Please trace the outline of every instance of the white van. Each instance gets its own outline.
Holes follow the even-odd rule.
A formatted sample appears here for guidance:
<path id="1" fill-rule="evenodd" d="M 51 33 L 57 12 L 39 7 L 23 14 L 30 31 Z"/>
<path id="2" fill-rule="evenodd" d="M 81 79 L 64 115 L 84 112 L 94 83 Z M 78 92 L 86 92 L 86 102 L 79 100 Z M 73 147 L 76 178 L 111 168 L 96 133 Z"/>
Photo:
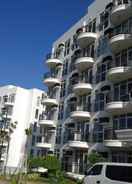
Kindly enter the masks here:
<path id="1" fill-rule="evenodd" d="M 90 169 L 86 172 L 86 177 L 84 179 L 84 184 L 130 184 L 130 183 L 132 184 L 132 164 L 118 163 L 112 163 L 106 162 L 108 163 L 100 163 L 96 164 Z"/>

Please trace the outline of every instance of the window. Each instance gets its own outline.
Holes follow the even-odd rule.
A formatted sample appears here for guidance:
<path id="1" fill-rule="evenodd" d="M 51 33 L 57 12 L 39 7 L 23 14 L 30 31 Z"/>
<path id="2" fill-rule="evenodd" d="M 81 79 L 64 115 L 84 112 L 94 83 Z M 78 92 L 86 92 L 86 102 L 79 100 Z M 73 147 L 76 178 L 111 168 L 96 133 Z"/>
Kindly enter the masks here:
<path id="1" fill-rule="evenodd" d="M 127 127 L 128 129 L 132 129 L 132 115 L 128 117 L 127 122 Z"/>
<path id="2" fill-rule="evenodd" d="M 68 61 L 70 60 L 66 59 L 64 62 L 63 71 L 63 75 L 62 73 L 63 77 L 65 75 L 67 75 L 68 69 Z"/>
<path id="3" fill-rule="evenodd" d="M 57 133 L 56 140 L 56 144 L 61 144 L 61 133 L 62 129 L 60 125 L 57 127 L 57 131 L 56 135 Z"/>
<path id="4" fill-rule="evenodd" d="M 96 92 L 95 100 L 94 109 L 95 113 L 97 111 L 103 111 L 105 106 L 110 100 L 110 98 L 109 91 L 105 91 L 107 92 L 101 93 Z"/>
<path id="5" fill-rule="evenodd" d="M 126 34 L 131 33 L 132 29 L 131 24 L 132 26 L 132 18 L 129 18 L 129 19 L 118 26 L 114 28 L 113 32 L 113 36 L 120 34 Z"/>
<path id="6" fill-rule="evenodd" d="M 73 55 L 71 58 L 71 60 L 69 68 L 69 72 L 71 72 L 75 70 L 76 68 L 75 61 L 76 63 L 76 57 Z"/>
<path id="7" fill-rule="evenodd" d="M 9 101 L 12 103 L 15 102 L 15 94 L 11 94 L 9 97 Z"/>
<path id="8" fill-rule="evenodd" d="M 86 27 L 86 32 L 96 32 L 96 19 L 93 20 L 93 21 L 89 23 Z"/>
<path id="9" fill-rule="evenodd" d="M 35 122 L 33 126 L 33 132 L 36 132 L 37 130 L 37 122 Z"/>
<path id="10" fill-rule="evenodd" d="M 124 116 L 120 116 L 119 123 L 119 129 L 125 129 L 126 127 L 126 118 Z"/>
<path id="11" fill-rule="evenodd" d="M 32 146 L 36 145 L 35 144 L 36 137 L 34 136 L 32 136 Z"/>
<path id="12" fill-rule="evenodd" d="M 132 93 L 131 95 L 132 91 L 132 80 L 130 79 L 131 80 L 123 81 L 114 85 L 114 101 L 125 101 L 123 102 L 127 101 L 125 102 L 131 101 L 131 97 Z"/>
<path id="13" fill-rule="evenodd" d="M 113 127 L 115 130 L 119 129 L 118 126 L 119 122 L 118 124 L 118 118 L 116 116 L 113 120 Z"/>
<path id="14" fill-rule="evenodd" d="M 60 96 L 62 99 L 65 95 L 66 91 L 66 81 L 63 81 L 61 85 L 61 92 Z"/>
<path id="15" fill-rule="evenodd" d="M 85 95 L 81 96 L 78 98 L 77 110 L 83 111 L 87 111 L 90 112 L 91 110 L 91 96 Z"/>
<path id="16" fill-rule="evenodd" d="M 94 44 L 92 44 L 88 46 L 87 47 L 82 49 L 81 51 L 80 49 L 80 53 L 77 55 L 77 59 L 79 57 L 93 57 L 94 59 Z"/>
<path id="17" fill-rule="evenodd" d="M 4 96 L 3 97 L 3 102 L 8 102 L 8 96 L 6 95 Z"/>
<path id="18" fill-rule="evenodd" d="M 37 119 L 39 115 L 39 111 L 40 110 L 36 109 L 35 114 L 35 119 Z"/>
<path id="19" fill-rule="evenodd" d="M 130 166 L 107 166 L 106 171 L 106 177 L 110 178 L 108 179 L 124 182 L 130 182 L 131 184 L 132 180 L 132 167 Z"/>
<path id="20" fill-rule="evenodd" d="M 65 56 L 69 54 L 70 52 L 70 41 L 72 40 L 68 39 L 65 43 L 65 49 L 64 54 Z"/>
<path id="21" fill-rule="evenodd" d="M 96 79 L 96 83 L 98 83 L 106 80 L 106 75 L 108 71 L 111 67 L 112 60 L 107 60 L 105 61 L 101 62 L 103 63 L 98 64 L 97 68 Z"/>
<path id="22" fill-rule="evenodd" d="M 81 73 L 80 74 L 79 78 L 80 82 L 87 83 L 93 84 L 92 83 L 93 78 L 92 75 L 92 70 L 90 69 L 85 71 L 84 71 Z"/>
<path id="23" fill-rule="evenodd" d="M 102 167 L 104 166 L 100 165 L 97 165 L 95 166 L 89 171 L 87 175 L 101 175 Z"/>
<path id="24" fill-rule="evenodd" d="M 132 114 L 130 113 L 131 114 L 127 114 L 118 116 L 114 116 L 113 121 L 113 125 L 115 130 L 128 129 L 132 129 Z"/>
<path id="25" fill-rule="evenodd" d="M 101 125 L 97 122 L 94 123 L 94 128 L 93 141 L 96 142 L 103 142 L 103 125 Z"/>
<path id="26" fill-rule="evenodd" d="M 62 102 L 59 106 L 59 110 L 58 119 L 61 120 L 63 119 L 64 110 L 63 107 L 64 109 L 64 104 Z"/>
<path id="27" fill-rule="evenodd" d="M 8 106 L 8 107 L 7 111 L 9 116 L 11 116 L 13 113 L 13 106 Z"/>
<path id="28" fill-rule="evenodd" d="M 42 139 L 41 136 L 37 136 L 37 143 L 40 143 Z"/>
<path id="29" fill-rule="evenodd" d="M 35 105 L 39 106 L 41 101 L 41 98 L 39 97 L 37 97 L 37 104 Z"/>

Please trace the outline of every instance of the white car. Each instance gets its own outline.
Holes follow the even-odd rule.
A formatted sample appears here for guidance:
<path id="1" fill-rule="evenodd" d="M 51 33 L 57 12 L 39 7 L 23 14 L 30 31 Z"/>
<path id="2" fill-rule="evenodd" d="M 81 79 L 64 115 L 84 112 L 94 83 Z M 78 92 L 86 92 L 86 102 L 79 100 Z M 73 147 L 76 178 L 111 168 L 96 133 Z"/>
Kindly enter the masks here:
<path id="1" fill-rule="evenodd" d="M 100 163 L 96 164 L 90 169 L 86 172 L 86 177 L 84 179 L 84 184 L 130 184 L 130 183 L 132 184 L 132 164 L 118 163 L 111 163 L 108 162 L 104 163 Z"/>

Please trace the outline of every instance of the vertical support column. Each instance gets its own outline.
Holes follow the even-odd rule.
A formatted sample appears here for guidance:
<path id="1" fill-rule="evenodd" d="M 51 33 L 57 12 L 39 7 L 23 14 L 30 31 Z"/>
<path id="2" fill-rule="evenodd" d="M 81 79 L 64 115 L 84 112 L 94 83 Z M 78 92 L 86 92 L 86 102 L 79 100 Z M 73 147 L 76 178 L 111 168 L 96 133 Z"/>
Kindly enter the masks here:
<path id="1" fill-rule="evenodd" d="M 87 31 L 85 30 L 86 22 L 84 20 L 83 25 L 83 32 Z"/>
<path id="2" fill-rule="evenodd" d="M 75 150 L 73 151 L 72 162 L 72 173 L 75 173 Z"/>
<path id="3" fill-rule="evenodd" d="M 52 58 L 53 58 L 55 50 L 53 46 L 52 51 Z"/>
<path id="4" fill-rule="evenodd" d="M 45 142 L 45 138 L 44 131 L 45 133 L 45 128 L 43 126 L 42 131 L 42 141 L 40 142 L 44 143 Z"/>

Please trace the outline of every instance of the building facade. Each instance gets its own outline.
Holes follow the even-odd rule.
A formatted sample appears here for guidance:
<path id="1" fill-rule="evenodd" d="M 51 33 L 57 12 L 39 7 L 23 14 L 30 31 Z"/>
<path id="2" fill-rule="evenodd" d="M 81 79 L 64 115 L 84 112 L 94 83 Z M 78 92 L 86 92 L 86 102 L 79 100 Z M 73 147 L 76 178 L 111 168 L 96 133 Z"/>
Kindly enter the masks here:
<path id="1" fill-rule="evenodd" d="M 43 101 L 49 114 L 47 122 L 56 126 L 56 142 L 54 150 L 57 156 L 61 159 L 63 167 L 68 173 L 83 174 L 86 168 L 87 160 L 87 156 L 94 150 L 100 153 L 110 161 L 119 162 L 132 162 L 132 77 L 132 0 L 95 0 L 88 8 L 86 15 L 63 35 L 58 40 L 53 43 L 52 52 L 46 59 L 46 64 L 48 65 L 50 72 L 44 75 L 44 84 L 48 86 L 48 99 Z"/>
<path id="2" fill-rule="evenodd" d="M 31 152 L 31 155 L 36 156 L 43 155 L 46 153 L 45 149 L 41 145 L 44 141 L 45 134 L 44 133 L 45 128 L 41 127 L 41 125 L 38 121 L 42 119 L 43 114 L 45 114 L 45 108 L 43 104 L 41 102 L 42 97 L 45 98 L 47 97 L 46 93 L 41 90 L 37 89 L 26 89 L 19 87 L 11 85 L 6 85 L 8 86 L 4 86 L 0 87 L 0 111 L 1 115 L 0 128 L 0 137 L 4 132 L 10 139 L 5 140 L 0 142 L 1 162 L 0 160 L 2 170 L 6 170 L 6 172 L 16 172 L 23 168 L 23 164 L 25 157 L 26 152 Z M 25 130 L 31 128 L 32 128 L 32 133 L 33 134 L 28 137 L 26 135 Z"/>

